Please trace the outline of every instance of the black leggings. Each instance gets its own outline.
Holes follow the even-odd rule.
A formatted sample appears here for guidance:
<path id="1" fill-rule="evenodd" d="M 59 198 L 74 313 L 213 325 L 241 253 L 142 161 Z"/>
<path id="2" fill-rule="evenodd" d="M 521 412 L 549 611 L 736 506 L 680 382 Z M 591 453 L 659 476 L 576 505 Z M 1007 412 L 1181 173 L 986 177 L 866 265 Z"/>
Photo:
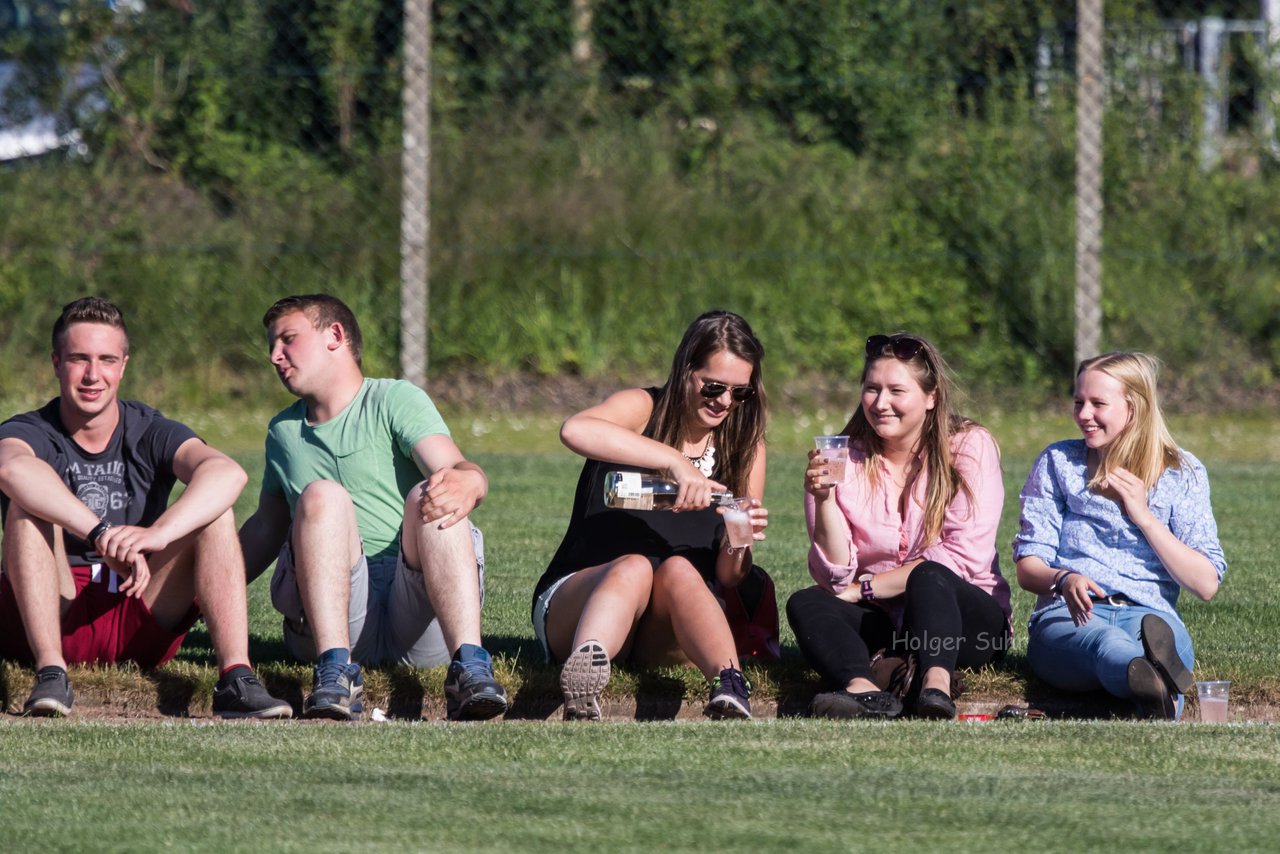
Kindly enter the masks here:
<path id="1" fill-rule="evenodd" d="M 952 673 L 957 667 L 976 668 L 1002 658 L 1009 644 L 1006 614 L 991 595 L 964 580 L 939 563 L 927 561 L 916 566 L 909 576 L 904 597 L 903 630 L 895 633 L 889 616 L 880 608 L 871 604 L 845 602 L 821 587 L 809 587 L 790 596 L 785 610 L 804 659 L 827 681 L 841 690 L 855 677 L 871 679 L 870 655 L 881 648 L 917 653 L 920 663 L 919 674 L 936 665 Z"/>

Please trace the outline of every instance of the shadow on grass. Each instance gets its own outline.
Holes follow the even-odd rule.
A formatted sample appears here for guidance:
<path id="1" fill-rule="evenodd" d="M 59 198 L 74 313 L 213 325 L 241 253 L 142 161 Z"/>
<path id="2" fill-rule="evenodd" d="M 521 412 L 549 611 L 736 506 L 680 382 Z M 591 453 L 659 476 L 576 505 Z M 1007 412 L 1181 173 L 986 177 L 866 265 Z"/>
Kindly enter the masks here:
<path id="1" fill-rule="evenodd" d="M 682 707 L 686 690 L 686 683 L 682 680 L 655 670 L 643 670 L 636 673 L 635 719 L 640 721 L 673 720 L 677 717 Z"/>
<path id="2" fill-rule="evenodd" d="M 418 669 L 405 666 L 398 666 L 387 672 L 389 685 L 387 702 L 388 706 L 386 713 L 388 717 L 412 721 L 423 720 L 423 707 L 426 691 L 421 678 L 421 673 Z"/>
<path id="3" fill-rule="evenodd" d="M 193 703 L 200 685 L 200 680 L 191 675 L 167 669 L 161 669 L 146 673 L 146 677 L 155 685 L 157 710 L 163 715 L 178 717 L 190 717 Z"/>

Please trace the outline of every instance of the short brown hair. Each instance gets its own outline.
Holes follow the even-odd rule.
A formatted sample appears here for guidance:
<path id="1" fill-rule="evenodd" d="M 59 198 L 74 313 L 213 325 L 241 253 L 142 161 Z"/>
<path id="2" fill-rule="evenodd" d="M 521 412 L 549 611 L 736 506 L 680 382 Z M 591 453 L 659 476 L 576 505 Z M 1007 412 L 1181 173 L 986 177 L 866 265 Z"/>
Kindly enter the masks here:
<path id="1" fill-rule="evenodd" d="M 59 351 L 64 343 L 68 327 L 77 323 L 95 323 L 104 324 L 119 329 L 125 336 L 124 355 L 128 356 L 129 348 L 128 332 L 122 312 L 115 304 L 96 296 L 86 296 L 73 301 L 65 305 L 53 326 L 51 338 L 52 348 L 55 353 Z"/>
<path id="2" fill-rule="evenodd" d="M 362 336 L 357 320 L 348 306 L 336 297 L 326 294 L 304 294 L 289 296 L 278 300 L 267 310 L 262 322 L 265 329 L 269 329 L 274 322 L 284 315 L 299 311 L 305 312 L 312 321 L 314 328 L 318 329 L 333 323 L 341 324 L 346 333 L 349 347 L 357 365 L 361 367 L 363 348 Z"/>

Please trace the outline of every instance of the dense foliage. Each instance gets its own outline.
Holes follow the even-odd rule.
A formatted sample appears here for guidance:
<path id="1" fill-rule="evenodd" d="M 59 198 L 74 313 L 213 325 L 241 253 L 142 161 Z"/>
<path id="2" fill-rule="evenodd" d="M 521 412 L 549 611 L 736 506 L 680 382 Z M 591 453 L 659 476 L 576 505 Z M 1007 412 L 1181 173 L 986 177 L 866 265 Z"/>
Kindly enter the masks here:
<path id="1" fill-rule="evenodd" d="M 773 376 L 855 372 L 866 334 L 906 328 L 935 337 L 969 387 L 1037 394 L 1061 388 L 1072 362 L 1074 124 L 1071 1 L 922 4 L 899 0 L 701 0 L 594 0 L 590 32 L 575 33 L 573 0 L 438 0 L 434 2 L 431 370 L 605 374 L 650 379 L 661 372 L 686 321 L 711 304 L 742 310 L 766 340 Z M 395 0 L 152 0 L 144 10 L 92 0 L 26 0 L 51 22 L 3 45 L 25 64 L 33 90 L 86 136 L 87 159 L 53 157 L 0 172 L 0 390 L 17 394 L 46 358 L 48 325 L 63 301 L 91 290 L 120 300 L 131 314 L 139 371 L 163 393 L 202 399 L 263 393 L 261 313 L 277 294 L 324 289 L 348 298 L 368 327 L 370 371 L 395 372 L 398 341 L 401 4 Z M 1134 1 L 1108 3 L 1111 91 L 1106 123 L 1104 346 L 1146 348 L 1163 356 L 1187 391 L 1220 398 L 1269 389 L 1280 369 L 1280 202 L 1274 140 L 1237 131 L 1224 161 L 1205 167 L 1199 154 L 1203 91 L 1158 44 L 1157 15 L 1189 14 Z M 69 70 L 89 68 L 99 81 L 86 93 Z M 574 61 L 575 36 L 587 35 L 593 56 Z"/>

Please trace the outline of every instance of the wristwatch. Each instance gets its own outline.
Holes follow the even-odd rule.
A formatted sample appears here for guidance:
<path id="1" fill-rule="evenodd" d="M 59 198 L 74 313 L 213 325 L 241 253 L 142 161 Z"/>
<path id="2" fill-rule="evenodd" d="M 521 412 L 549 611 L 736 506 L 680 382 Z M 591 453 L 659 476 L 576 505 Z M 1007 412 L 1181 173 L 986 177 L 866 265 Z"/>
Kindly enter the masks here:
<path id="1" fill-rule="evenodd" d="M 866 576 L 862 578 L 860 588 L 862 601 L 874 601 L 876 597 L 875 596 L 871 584 L 871 576 Z"/>
<path id="2" fill-rule="evenodd" d="M 96 541 L 108 530 L 112 527 L 111 523 L 104 519 L 99 522 L 87 535 L 86 540 L 91 546 L 96 546 Z"/>

